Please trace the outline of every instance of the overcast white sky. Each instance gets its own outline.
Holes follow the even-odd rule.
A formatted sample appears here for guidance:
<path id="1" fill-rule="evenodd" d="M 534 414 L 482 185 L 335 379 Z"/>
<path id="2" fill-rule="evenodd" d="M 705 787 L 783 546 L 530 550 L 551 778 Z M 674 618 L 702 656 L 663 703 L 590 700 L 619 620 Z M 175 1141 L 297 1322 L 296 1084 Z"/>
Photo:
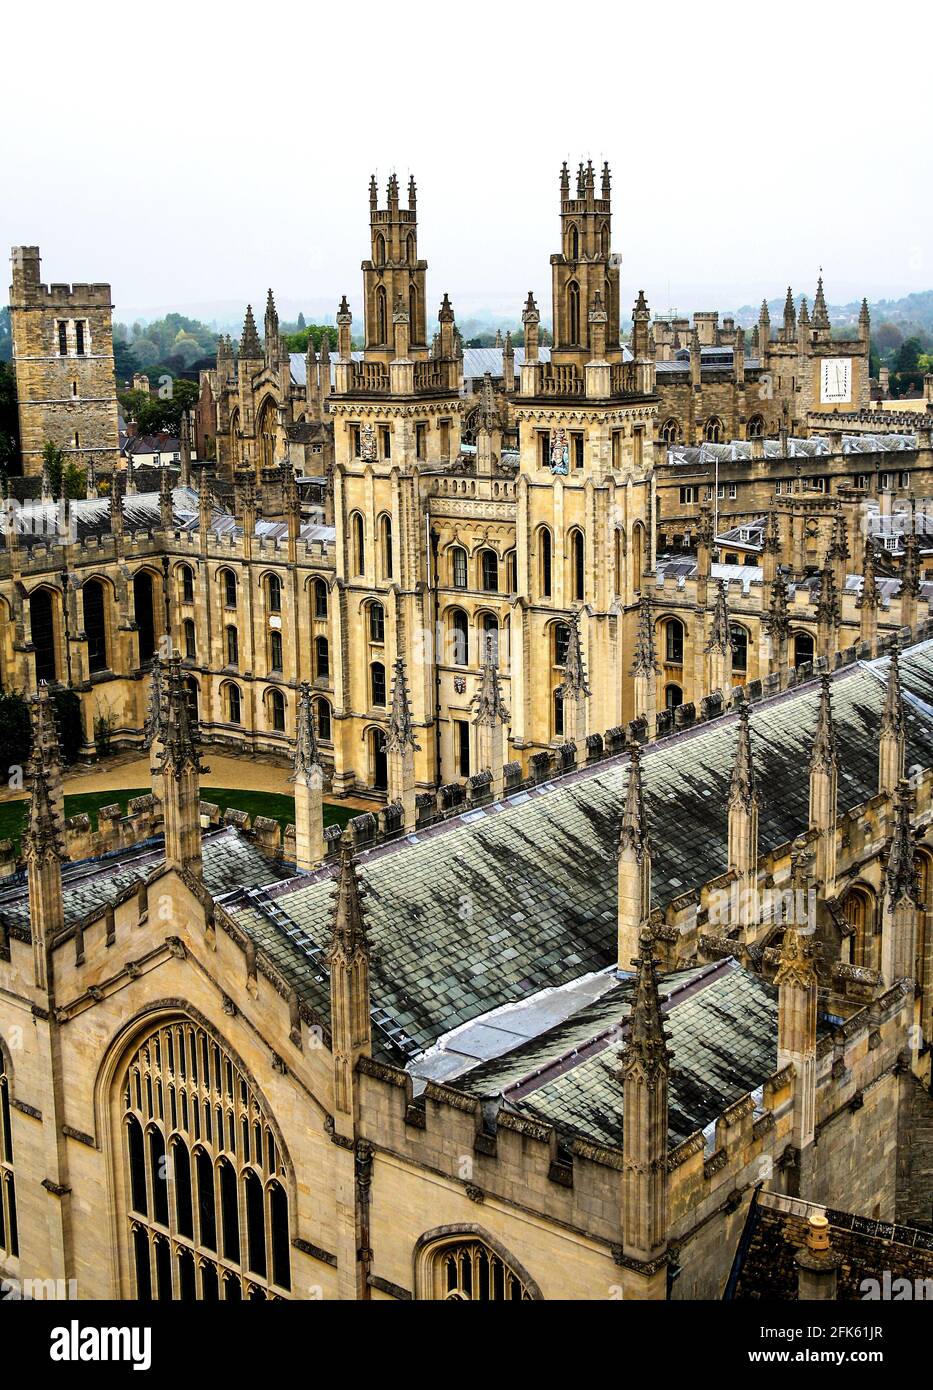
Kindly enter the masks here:
<path id="1" fill-rule="evenodd" d="M 208 319 L 251 301 L 261 307 L 270 283 L 285 314 L 334 307 L 344 290 L 357 303 L 367 234 L 369 172 L 418 178 L 421 253 L 429 260 L 429 300 L 448 290 L 460 315 L 483 308 L 516 317 L 529 287 L 549 315 L 549 254 L 557 248 L 559 162 L 609 158 L 613 175 L 613 249 L 621 253 L 624 305 L 644 286 L 653 310 L 736 306 L 781 294 L 788 283 L 810 295 L 822 264 L 830 303 L 933 288 L 933 166 L 928 79 L 932 4 L 905 0 L 891 12 L 791 0 L 765 6 L 722 0 L 562 5 L 476 0 L 453 6 L 419 0 L 244 4 L 166 0 L 144 6 L 47 3 L 6 8 L 3 16 L 5 112 L 0 128 L 0 242 L 41 245 L 44 280 L 110 280 L 119 318 L 176 307 Z"/>

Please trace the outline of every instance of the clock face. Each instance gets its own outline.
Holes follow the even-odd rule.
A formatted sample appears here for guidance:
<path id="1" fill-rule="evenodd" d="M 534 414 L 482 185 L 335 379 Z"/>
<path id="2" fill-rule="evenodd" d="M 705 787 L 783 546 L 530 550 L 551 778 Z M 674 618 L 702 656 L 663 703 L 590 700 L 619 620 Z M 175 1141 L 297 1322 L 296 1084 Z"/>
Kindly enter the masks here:
<path id="1" fill-rule="evenodd" d="M 852 362 L 850 358 L 834 358 L 821 360 L 821 404 L 845 404 L 851 402 Z"/>

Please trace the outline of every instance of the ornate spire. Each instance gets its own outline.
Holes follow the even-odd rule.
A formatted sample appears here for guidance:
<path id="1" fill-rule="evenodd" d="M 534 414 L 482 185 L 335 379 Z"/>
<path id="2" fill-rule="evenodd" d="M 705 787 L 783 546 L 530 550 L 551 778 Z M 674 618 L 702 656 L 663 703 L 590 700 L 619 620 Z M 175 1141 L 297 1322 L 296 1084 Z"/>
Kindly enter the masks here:
<path id="1" fill-rule="evenodd" d="M 841 621 L 841 613 L 839 596 L 836 588 L 834 575 L 830 565 L 825 563 L 820 573 L 820 588 L 816 608 L 817 623 L 825 623 L 838 627 Z"/>
<path id="2" fill-rule="evenodd" d="M 899 647 L 895 642 L 891 655 L 885 703 L 881 723 L 881 733 L 900 737 L 904 732 L 904 713 L 899 663 Z"/>
<path id="3" fill-rule="evenodd" d="M 30 772 L 32 793 L 22 843 L 23 856 L 27 864 L 50 860 L 62 860 L 65 856 L 63 837 L 63 829 L 53 798 L 49 769 L 45 765 L 42 746 L 34 736 L 30 765 Z"/>
<path id="4" fill-rule="evenodd" d="M 164 666 L 162 660 L 157 657 L 152 664 L 150 676 L 149 694 L 145 727 L 145 748 L 150 749 L 156 744 L 164 744 L 167 727 L 166 702 L 166 689 L 164 677 Z"/>
<path id="5" fill-rule="evenodd" d="M 244 360 L 257 361 L 263 356 L 251 305 L 248 304 L 239 347 L 239 357 Z"/>
<path id="6" fill-rule="evenodd" d="M 265 344 L 267 352 L 273 350 L 279 335 L 279 318 L 276 308 L 272 288 L 268 288 L 264 323 L 265 333 Z"/>
<path id="7" fill-rule="evenodd" d="M 636 741 L 630 744 L 630 762 L 625 804 L 623 812 L 619 843 L 620 852 L 629 849 L 633 850 L 637 861 L 641 862 L 646 853 L 650 853 L 650 844 L 645 813 L 641 773 L 640 749 Z"/>
<path id="8" fill-rule="evenodd" d="M 772 503 L 767 514 L 762 543 L 763 553 L 775 555 L 780 554 L 780 530 L 778 517 Z"/>
<path id="9" fill-rule="evenodd" d="M 420 746 L 414 737 L 405 664 L 403 658 L 397 657 L 394 664 L 392 703 L 384 744 L 386 753 L 402 753 L 408 748 L 418 750 Z"/>
<path id="10" fill-rule="evenodd" d="M 815 988 L 817 980 L 814 964 L 811 937 L 803 935 L 797 927 L 789 923 L 785 927 L 782 942 L 780 962 L 774 980 L 775 986 L 797 988 L 808 990 Z"/>
<path id="11" fill-rule="evenodd" d="M 660 669 L 655 653 L 654 628 L 651 605 L 647 595 L 642 595 L 639 608 L 638 631 L 636 639 L 635 653 L 632 669 L 632 674 L 655 675 Z"/>
<path id="12" fill-rule="evenodd" d="M 865 541 L 863 567 L 863 583 L 857 599 L 857 607 L 878 608 L 882 602 L 882 596 L 877 583 L 874 546 L 870 537 Z"/>
<path id="13" fill-rule="evenodd" d="M 726 585 L 724 579 L 719 579 L 717 583 L 717 590 L 710 636 L 705 647 L 706 652 L 718 651 L 725 653 L 731 646 L 730 626 L 727 600 Z"/>
<path id="14" fill-rule="evenodd" d="M 359 883 L 351 841 L 345 837 L 340 842 L 340 862 L 329 956 L 332 962 L 336 957 L 346 961 L 359 953 L 368 954 L 368 944 L 366 927 L 362 904 L 366 892 Z"/>
<path id="15" fill-rule="evenodd" d="M 179 655 L 174 654 L 168 663 L 168 676 L 165 693 L 165 713 L 164 746 L 161 762 L 163 770 L 170 769 L 177 774 L 186 770 L 207 771 L 201 764 L 199 746 L 199 733 L 197 723 L 192 711 L 191 699 L 182 674 Z"/>
<path id="16" fill-rule="evenodd" d="M 817 289 L 813 307 L 812 326 L 820 328 L 829 327 L 829 318 L 824 294 L 822 274 L 818 279 Z"/>
<path id="17" fill-rule="evenodd" d="M 289 780 L 293 782 L 299 777 L 311 777 L 316 769 L 320 773 L 321 763 L 314 724 L 311 685 L 307 682 L 302 682 L 299 687 L 299 694 L 296 717 L 296 742 L 293 761 L 293 774 Z"/>
<path id="18" fill-rule="evenodd" d="M 493 727 L 507 724 L 510 716 L 504 702 L 497 667 L 493 659 L 491 651 L 487 648 L 482 665 L 480 683 L 470 703 L 475 707 L 474 724 Z"/>
<path id="19" fill-rule="evenodd" d="M 840 510 L 834 516 L 831 542 L 827 552 L 827 557 L 830 561 L 838 559 L 844 561 L 849 559 L 850 553 L 844 518 Z"/>
<path id="20" fill-rule="evenodd" d="M 810 327 L 811 323 L 809 313 L 807 297 L 802 295 L 798 318 L 798 329 L 806 329 Z"/>
<path id="21" fill-rule="evenodd" d="M 835 732 L 831 706 L 830 677 L 824 673 L 821 677 L 821 687 L 816 728 L 810 763 L 810 771 L 828 769 L 836 762 L 837 752 Z"/>
<path id="22" fill-rule="evenodd" d="M 765 627 L 771 639 L 778 642 L 785 640 L 789 633 L 788 592 L 786 581 L 783 575 L 779 571 L 772 582 L 769 612 L 765 619 Z"/>
<path id="23" fill-rule="evenodd" d="M 914 851 L 914 843 L 910 822 L 910 815 L 912 799 L 908 782 L 902 779 L 897 788 L 894 826 L 886 868 L 886 887 L 892 905 L 905 896 L 916 905 L 920 906 L 919 883 Z"/>
<path id="24" fill-rule="evenodd" d="M 792 288 L 788 286 L 784 309 L 784 327 L 793 330 L 796 326 L 796 312 L 793 295 Z"/>
<path id="25" fill-rule="evenodd" d="M 657 970 L 654 954 L 654 939 L 649 928 L 645 924 L 639 934 L 639 954 L 630 962 L 636 969 L 634 997 L 629 1022 L 629 1035 L 622 1057 L 623 1076 L 637 1070 L 649 1081 L 660 1073 L 668 1070 L 669 1056 L 658 987 Z"/>
<path id="26" fill-rule="evenodd" d="M 749 810 L 757 798 L 751 748 L 749 711 L 747 705 L 743 705 L 739 711 L 738 737 L 730 785 L 729 806 L 740 806 Z"/>
<path id="27" fill-rule="evenodd" d="M 900 595 L 915 598 L 920 594 L 921 581 L 919 551 L 919 538 L 915 528 L 911 527 L 906 534 L 904 542 L 904 551 L 901 569 L 901 582 Z"/>
<path id="28" fill-rule="evenodd" d="M 565 673 L 561 688 L 564 698 L 575 700 L 589 696 L 590 690 L 587 681 L 585 665 L 581 648 L 578 611 L 574 610 L 569 623 L 569 634 L 565 659 Z"/>

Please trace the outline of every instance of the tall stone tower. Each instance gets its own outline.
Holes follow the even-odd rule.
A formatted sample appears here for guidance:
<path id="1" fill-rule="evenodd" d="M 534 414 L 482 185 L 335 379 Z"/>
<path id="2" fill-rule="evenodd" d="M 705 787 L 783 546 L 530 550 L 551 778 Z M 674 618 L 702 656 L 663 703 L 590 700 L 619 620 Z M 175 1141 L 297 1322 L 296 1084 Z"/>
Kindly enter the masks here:
<path id="1" fill-rule="evenodd" d="M 407 209 L 400 206 L 398 182 L 394 173 L 388 181 L 386 208 L 379 208 L 377 186 L 373 176 L 370 186 L 371 258 L 362 263 L 364 286 L 365 344 L 368 358 L 384 353 L 386 363 L 394 356 L 393 316 L 400 311 L 408 314 L 409 334 L 409 353 L 415 359 L 427 356 L 425 292 L 427 261 L 418 259 L 416 186 L 413 178 L 409 179 Z"/>
<path id="2" fill-rule="evenodd" d="M 591 339 L 594 323 L 598 323 L 601 335 L 605 323 L 605 359 L 611 361 L 621 361 L 619 267 L 610 250 L 611 228 L 610 174 L 608 163 L 603 166 L 600 181 L 600 196 L 596 196 L 596 182 L 592 162 L 580 164 L 576 176 L 575 196 L 571 196 L 571 181 L 566 162 L 562 167 L 560 185 L 561 226 L 561 251 L 551 256 L 554 340 L 552 359 L 555 363 L 573 362 L 581 367 L 596 354 Z M 590 315 L 594 310 L 598 318 L 591 322 Z"/>
<path id="3" fill-rule="evenodd" d="M 113 349 L 111 287 L 107 284 L 41 284 L 39 247 L 23 245 L 12 249 L 11 319 L 14 363 L 19 405 L 19 421 L 24 475 L 41 475 L 43 446 L 50 440 L 65 452 L 66 461 L 108 473 L 119 466 L 119 433 Z"/>

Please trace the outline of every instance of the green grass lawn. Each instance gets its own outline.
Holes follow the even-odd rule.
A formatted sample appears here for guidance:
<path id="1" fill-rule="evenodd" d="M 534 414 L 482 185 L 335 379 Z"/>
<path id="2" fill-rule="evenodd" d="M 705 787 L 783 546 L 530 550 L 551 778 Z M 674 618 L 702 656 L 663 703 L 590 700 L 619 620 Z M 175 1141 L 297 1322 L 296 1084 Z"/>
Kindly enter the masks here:
<path id="1" fill-rule="evenodd" d="M 201 801 L 218 805 L 222 815 L 229 805 L 247 813 L 251 820 L 260 815 L 279 821 L 284 836 L 286 826 L 294 821 L 294 798 L 288 795 L 226 788 L 201 787 Z M 129 800 L 148 793 L 151 788 L 132 788 L 120 790 L 65 795 L 65 815 L 69 817 L 84 813 L 90 816 L 92 828 L 98 829 L 98 812 L 101 807 L 119 803 L 125 815 Z M 26 799 L 0 803 L 0 839 L 8 839 L 18 843 L 21 835 L 26 805 Z M 359 813 L 352 809 L 324 803 L 324 826 L 336 823 L 344 827 L 352 816 Z"/>

